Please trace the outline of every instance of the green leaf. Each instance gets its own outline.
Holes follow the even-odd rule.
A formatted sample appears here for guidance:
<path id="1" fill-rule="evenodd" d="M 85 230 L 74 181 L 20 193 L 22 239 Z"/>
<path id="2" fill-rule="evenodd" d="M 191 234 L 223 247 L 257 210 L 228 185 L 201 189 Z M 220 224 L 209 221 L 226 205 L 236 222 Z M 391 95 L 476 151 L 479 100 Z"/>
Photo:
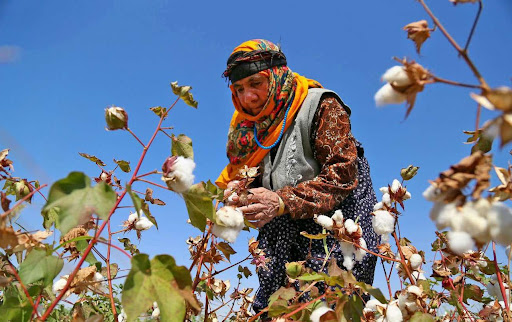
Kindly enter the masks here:
<path id="1" fill-rule="evenodd" d="M 433 317 L 429 314 L 421 312 L 417 312 L 411 317 L 410 322 L 431 322 L 435 321 Z"/>
<path id="2" fill-rule="evenodd" d="M 361 287 L 363 290 L 371 295 L 376 299 L 380 301 L 380 302 L 384 304 L 387 303 L 387 300 L 380 290 L 380 289 L 374 287 L 363 282 L 358 282 L 357 285 Z"/>
<path id="3" fill-rule="evenodd" d="M 163 115 L 167 112 L 167 108 L 159 106 L 155 107 L 150 108 L 150 110 L 154 112 L 157 116 L 161 117 Z"/>
<path id="4" fill-rule="evenodd" d="M 41 213 L 43 217 L 43 227 L 48 230 L 51 229 L 52 226 L 56 221 L 58 217 L 59 208 L 57 207 L 53 207 L 55 208 L 51 208 L 46 212 L 41 212 Z"/>
<path id="5" fill-rule="evenodd" d="M 95 156 L 84 153 L 79 153 L 79 155 L 91 161 L 100 166 L 106 166 L 106 164 L 101 160 Z"/>
<path id="6" fill-rule="evenodd" d="M 126 279 L 122 296 L 122 305 L 128 317 L 127 321 L 132 321 L 151 307 L 153 302 L 156 301 L 160 310 L 162 321 L 180 321 L 184 319 L 186 312 L 186 303 L 199 310 L 199 306 L 191 290 L 192 280 L 189 272 L 187 268 L 183 266 L 176 266 L 175 259 L 168 255 L 158 255 L 150 261 L 147 254 L 139 254 L 132 257 L 132 267 Z"/>
<path id="7" fill-rule="evenodd" d="M 217 200 L 221 200 L 223 199 L 224 191 L 225 190 L 221 189 L 211 182 L 211 180 L 208 180 L 206 183 L 206 190 L 211 193 L 210 194 L 211 197 L 217 199 Z"/>
<path id="8" fill-rule="evenodd" d="M 30 320 L 31 314 L 33 309 L 22 290 L 19 288 L 12 287 L 4 292 L 3 297 L 3 303 L 0 307 L 0 321 L 9 321 L 24 322 Z"/>
<path id="9" fill-rule="evenodd" d="M 192 140 L 187 136 L 183 134 L 179 134 L 177 137 L 173 135 L 172 137 L 172 141 L 171 154 L 174 156 L 184 156 L 182 157 L 193 159 L 194 155 L 192 145 Z"/>
<path id="10" fill-rule="evenodd" d="M 139 254 L 140 252 L 137 248 L 137 246 L 131 243 L 131 241 L 127 238 L 119 238 L 118 240 L 123 243 L 124 247 L 124 250 L 126 250 L 130 252 L 132 256 L 136 254 Z"/>
<path id="11" fill-rule="evenodd" d="M 213 205 L 211 197 L 209 197 L 209 192 L 206 190 L 204 182 L 200 182 L 190 187 L 188 191 L 183 193 L 183 198 L 184 198 L 192 225 L 198 228 L 202 231 L 204 231 L 206 224 L 206 218 L 207 218 L 215 222 L 215 209 Z"/>
<path id="12" fill-rule="evenodd" d="M 43 285 L 51 285 L 54 279 L 62 269 L 64 264 L 63 260 L 57 257 L 47 254 L 45 250 L 34 248 L 20 265 L 19 272 L 20 277 L 26 286 L 27 285 L 43 279 Z"/>
<path id="13" fill-rule="evenodd" d="M 119 160 L 113 159 L 113 160 L 119 167 L 123 172 L 129 173 L 131 170 L 130 166 L 130 162 L 129 161 Z"/>
<path id="14" fill-rule="evenodd" d="M 325 280 L 328 276 L 326 274 L 322 273 L 307 273 L 309 274 L 304 274 L 296 278 L 299 280 L 306 281 L 308 282 L 311 281 L 321 281 Z"/>
<path id="15" fill-rule="evenodd" d="M 101 181 L 92 188 L 90 178 L 83 173 L 79 172 L 71 172 L 68 177 L 60 180 L 53 184 L 50 190 L 47 202 L 43 209 L 43 215 L 55 207 L 59 207 L 59 211 L 56 220 L 56 227 L 64 234 L 77 225 L 86 223 L 94 212 L 100 219 L 107 220 L 110 212 L 116 203 L 117 196 L 110 186 Z"/>
<path id="16" fill-rule="evenodd" d="M 89 244 L 86 240 L 82 239 L 83 240 L 78 240 L 76 243 L 76 247 L 78 251 L 82 254 L 88 246 Z M 89 264 L 94 265 L 99 262 L 94 255 L 93 252 L 89 252 L 89 253 L 86 258 L 85 261 L 87 261 Z M 89 236 L 81 236 L 84 237 L 91 237 Z"/>

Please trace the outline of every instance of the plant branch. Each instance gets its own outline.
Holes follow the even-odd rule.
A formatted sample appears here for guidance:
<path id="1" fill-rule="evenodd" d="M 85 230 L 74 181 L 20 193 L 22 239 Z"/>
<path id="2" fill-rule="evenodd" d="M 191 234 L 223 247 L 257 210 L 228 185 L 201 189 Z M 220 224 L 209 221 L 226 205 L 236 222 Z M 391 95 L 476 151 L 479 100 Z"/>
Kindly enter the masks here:
<path id="1" fill-rule="evenodd" d="M 161 188 L 167 190 L 169 190 L 169 188 L 165 186 L 149 181 L 143 179 L 137 178 L 136 181 L 139 181 L 147 183 Z"/>
<path id="2" fill-rule="evenodd" d="M 479 0 L 479 8 L 476 16 L 474 21 L 469 35 L 465 45 L 464 50 L 465 51 L 467 52 L 467 50 L 471 41 L 473 35 L 477 25 L 483 8 L 483 4 L 481 0 Z"/>
<path id="3" fill-rule="evenodd" d="M 463 57 L 469 67 L 484 89 L 486 90 L 490 89 L 490 88 L 472 61 L 469 57 L 466 51 L 460 47 L 460 46 L 447 31 L 436 16 L 432 12 L 426 4 L 424 0 L 418 0 L 425 10 L 429 16 L 430 16 L 434 23 L 440 30 L 454 48 L 458 51 L 459 55 Z"/>
<path id="4" fill-rule="evenodd" d="M 109 246 L 114 248 L 118 250 L 128 257 L 129 258 L 131 258 L 133 256 L 127 252 L 123 249 L 114 244 L 102 240 L 98 240 L 97 242 L 102 243 Z"/>
<path id="5" fill-rule="evenodd" d="M 241 260 L 238 262 L 218 271 L 213 272 L 210 276 L 204 278 L 200 278 L 203 280 L 209 278 L 210 278 L 223 272 L 237 265 L 238 265 L 247 260 L 252 256 L 250 255 L 248 255 L 245 259 Z"/>
<path id="6" fill-rule="evenodd" d="M 125 129 L 140 143 L 143 147 L 145 147 L 144 143 L 136 136 L 134 132 L 132 132 L 132 130 L 128 128 Z"/>
<path id="7" fill-rule="evenodd" d="M 436 76 L 432 76 L 433 81 L 437 82 L 461 87 L 478 89 L 482 89 L 484 88 L 480 85 L 467 84 L 441 78 L 441 77 Z"/>
<path id="8" fill-rule="evenodd" d="M 399 253 L 400 253 L 401 263 L 410 281 L 411 281 L 412 285 L 416 285 L 415 279 L 412 276 L 409 270 L 409 268 L 405 261 L 405 257 L 402 251 L 396 232 L 393 232 L 392 235 L 394 237 Z"/>
<path id="9" fill-rule="evenodd" d="M 26 287 L 23 283 L 15 267 L 14 266 L 6 256 L 5 259 L 7 263 L 10 267 L 11 268 L 11 272 L 15 277 L 19 283 L 25 294 L 31 306 L 37 311 L 37 307 L 35 306 L 33 301 Z M 37 317 L 39 317 L 39 314 L 36 312 Z"/>
<path id="10" fill-rule="evenodd" d="M 126 187 L 117 199 L 114 205 L 110 211 L 107 218 L 98 229 L 94 237 L 85 250 L 75 268 L 68 278 L 67 282 L 65 286 L 50 305 L 42 317 L 43 321 L 47 319 L 50 314 L 62 298 L 80 269 L 89 253 L 91 252 L 93 246 L 98 242 L 102 232 L 113 214 L 127 193 Z M 131 186 L 136 179 L 138 173 L 149 148 L 155 139 L 167 113 L 160 117 L 160 120 L 156 128 L 147 145 L 145 145 L 131 178 L 127 185 Z M 176 100 L 169 110 L 178 102 Z"/>
<path id="11" fill-rule="evenodd" d="M 112 311 L 115 319 L 117 316 L 117 312 L 113 295 L 112 281 L 110 263 L 111 245 L 111 241 L 112 237 L 110 221 L 108 221 L 108 235 L 107 256 L 106 260 L 107 274 L 108 285 L 110 301 Z"/>
<path id="12" fill-rule="evenodd" d="M 314 299 L 303 304 L 293 311 L 283 316 L 283 317 L 285 320 L 289 318 L 295 314 L 295 313 L 299 312 L 305 308 L 312 303 L 316 302 L 316 301 L 320 300 L 326 296 L 325 292 L 324 294 Z"/>
<path id="13" fill-rule="evenodd" d="M 137 176 L 137 180 L 138 179 L 142 177 L 148 176 L 149 175 L 158 173 L 158 172 L 157 170 L 153 170 L 153 171 Z"/>
<path id="14" fill-rule="evenodd" d="M 504 300 L 505 306 L 507 313 L 507 315 L 509 311 L 510 313 L 509 302 L 503 282 L 501 275 L 501 272 L 498 265 L 497 260 L 495 243 L 496 242 L 492 241 L 493 253 L 494 258 L 493 259 L 494 265 L 496 270 L 496 274 L 499 284 L 501 293 Z"/>
<path id="15" fill-rule="evenodd" d="M 47 184 L 45 184 L 34 190 L 21 199 L 11 208 L 2 214 L 0 215 L 0 219 L 4 219 L 6 217 L 16 208 L 24 202 L 30 198 L 36 193 L 43 188 L 47 186 Z"/>

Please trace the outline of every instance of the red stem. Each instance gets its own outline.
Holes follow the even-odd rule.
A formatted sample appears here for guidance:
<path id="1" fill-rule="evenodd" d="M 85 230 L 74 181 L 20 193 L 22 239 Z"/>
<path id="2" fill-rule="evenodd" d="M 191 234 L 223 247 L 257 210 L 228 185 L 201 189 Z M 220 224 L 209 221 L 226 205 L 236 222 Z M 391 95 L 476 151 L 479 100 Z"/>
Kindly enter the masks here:
<path id="1" fill-rule="evenodd" d="M 130 258 L 133 256 L 127 252 L 123 249 L 114 244 L 106 242 L 102 240 L 98 240 L 97 242 L 102 243 L 109 246 L 114 248 L 118 250 L 128 257 L 129 258 Z"/>
<path id="2" fill-rule="evenodd" d="M 161 185 L 153 182 L 138 178 L 138 179 L 135 180 L 139 181 L 144 182 L 161 188 L 167 190 L 168 190 L 170 189 L 166 186 Z"/>
<path id="3" fill-rule="evenodd" d="M 118 198 L 115 204 L 109 213 L 108 218 L 99 228 L 97 232 L 85 250 L 77 265 L 73 271 L 70 275 L 65 286 L 56 298 L 51 304 L 46 311 L 40 320 L 45 321 L 58 303 L 62 298 L 72 282 L 86 258 L 91 251 L 95 243 L 99 241 L 99 238 L 106 225 L 124 197 L 128 191 L 125 188 Z M 163 121 L 167 114 L 178 101 L 180 99 L 178 98 L 164 115 L 161 116 L 159 123 L 148 143 L 144 148 L 139 159 L 136 167 L 130 180 L 128 184 L 130 186 L 135 181 L 136 177 L 149 148 L 153 142 L 157 135 L 161 126 Z"/>
<path id="4" fill-rule="evenodd" d="M 23 283 L 16 269 L 12 264 L 8 258 L 6 258 L 6 260 L 12 271 L 12 273 L 18 281 L 24 292 L 30 304 L 33 308 L 33 309 L 37 311 L 37 307 L 35 306 L 33 301 L 26 287 Z M 36 311 L 36 315 L 39 316 L 37 313 Z"/>
<path id="5" fill-rule="evenodd" d="M 299 312 L 305 308 L 312 303 L 313 303 L 325 297 L 326 296 L 325 292 L 324 294 L 317 298 L 303 304 L 298 308 L 291 312 L 283 316 L 284 319 L 286 319 L 292 316 L 296 313 Z"/>
<path id="6" fill-rule="evenodd" d="M 501 276 L 501 272 L 498 265 L 497 261 L 496 252 L 495 242 L 493 241 L 492 243 L 494 260 L 493 258 L 493 260 L 496 271 L 497 278 L 499 283 L 502 296 L 504 300 L 503 300 L 505 304 L 505 308 L 507 312 L 507 315 L 510 310 L 509 305 L 509 301 L 506 295 L 506 291 Z"/>
<path id="7" fill-rule="evenodd" d="M 115 305 L 115 301 L 114 301 L 112 284 L 111 271 L 110 265 L 111 243 L 111 238 L 112 238 L 110 221 L 108 221 L 108 232 L 109 238 L 108 236 L 107 255 L 106 262 L 107 270 L 107 274 L 109 293 L 110 301 L 114 318 L 114 320 L 117 319 L 117 313 Z"/>

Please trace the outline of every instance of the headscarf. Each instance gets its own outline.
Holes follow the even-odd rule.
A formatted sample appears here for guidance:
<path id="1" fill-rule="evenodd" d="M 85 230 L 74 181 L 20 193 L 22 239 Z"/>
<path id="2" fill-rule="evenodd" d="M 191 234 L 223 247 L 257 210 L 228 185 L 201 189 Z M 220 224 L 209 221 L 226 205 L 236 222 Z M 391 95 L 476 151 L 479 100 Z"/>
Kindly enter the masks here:
<path id="1" fill-rule="evenodd" d="M 269 78 L 269 89 L 268 98 L 262 110 L 256 116 L 248 114 L 243 110 L 232 83 L 230 87 L 235 111 L 232 117 L 228 134 L 227 151 L 229 162 L 216 181 L 218 187 L 225 188 L 227 183 L 235 179 L 240 168 L 244 166 L 253 167 L 257 166 L 271 149 L 260 148 L 257 144 L 254 137 L 254 128 L 256 128 L 257 140 L 266 147 L 274 145 L 280 137 L 284 120 L 286 120 L 284 131 L 291 125 L 308 93 L 308 88 L 315 88 L 322 87 L 319 83 L 291 71 L 286 64 L 286 59 L 279 47 L 269 41 L 261 39 L 255 39 L 243 43 L 234 49 L 228 60 L 228 66 L 223 76 L 231 78 L 232 82 L 259 72 Z M 263 70 L 260 69 L 270 67 L 270 68 Z"/>

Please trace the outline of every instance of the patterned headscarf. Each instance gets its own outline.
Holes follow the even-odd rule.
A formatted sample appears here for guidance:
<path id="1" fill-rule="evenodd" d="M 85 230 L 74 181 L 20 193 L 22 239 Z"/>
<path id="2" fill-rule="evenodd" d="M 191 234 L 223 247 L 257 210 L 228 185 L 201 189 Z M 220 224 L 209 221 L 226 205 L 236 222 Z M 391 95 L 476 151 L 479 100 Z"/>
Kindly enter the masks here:
<path id="1" fill-rule="evenodd" d="M 286 114 L 285 132 L 292 122 L 308 93 L 308 88 L 321 86 L 318 82 L 311 80 L 292 72 L 286 65 L 286 60 L 279 47 L 269 41 L 261 39 L 246 41 L 235 48 L 228 61 L 228 67 L 223 75 L 235 81 L 242 77 L 246 77 L 258 72 L 269 78 L 269 89 L 268 98 L 262 110 L 256 115 L 250 115 L 244 111 L 236 94 L 233 84 L 231 84 L 232 100 L 236 110 L 233 115 L 228 133 L 227 154 L 230 163 L 223 171 L 215 183 L 224 188 L 230 180 L 235 179 L 239 169 L 245 165 L 250 167 L 257 166 L 270 150 L 261 148 L 257 144 L 254 137 L 254 128 L 256 128 L 257 140 L 265 146 L 271 146 L 278 140 Z M 257 70 L 265 67 L 265 62 L 270 68 L 261 71 Z M 247 62 L 256 62 L 249 67 Z M 237 73 L 237 78 L 229 77 Z"/>

